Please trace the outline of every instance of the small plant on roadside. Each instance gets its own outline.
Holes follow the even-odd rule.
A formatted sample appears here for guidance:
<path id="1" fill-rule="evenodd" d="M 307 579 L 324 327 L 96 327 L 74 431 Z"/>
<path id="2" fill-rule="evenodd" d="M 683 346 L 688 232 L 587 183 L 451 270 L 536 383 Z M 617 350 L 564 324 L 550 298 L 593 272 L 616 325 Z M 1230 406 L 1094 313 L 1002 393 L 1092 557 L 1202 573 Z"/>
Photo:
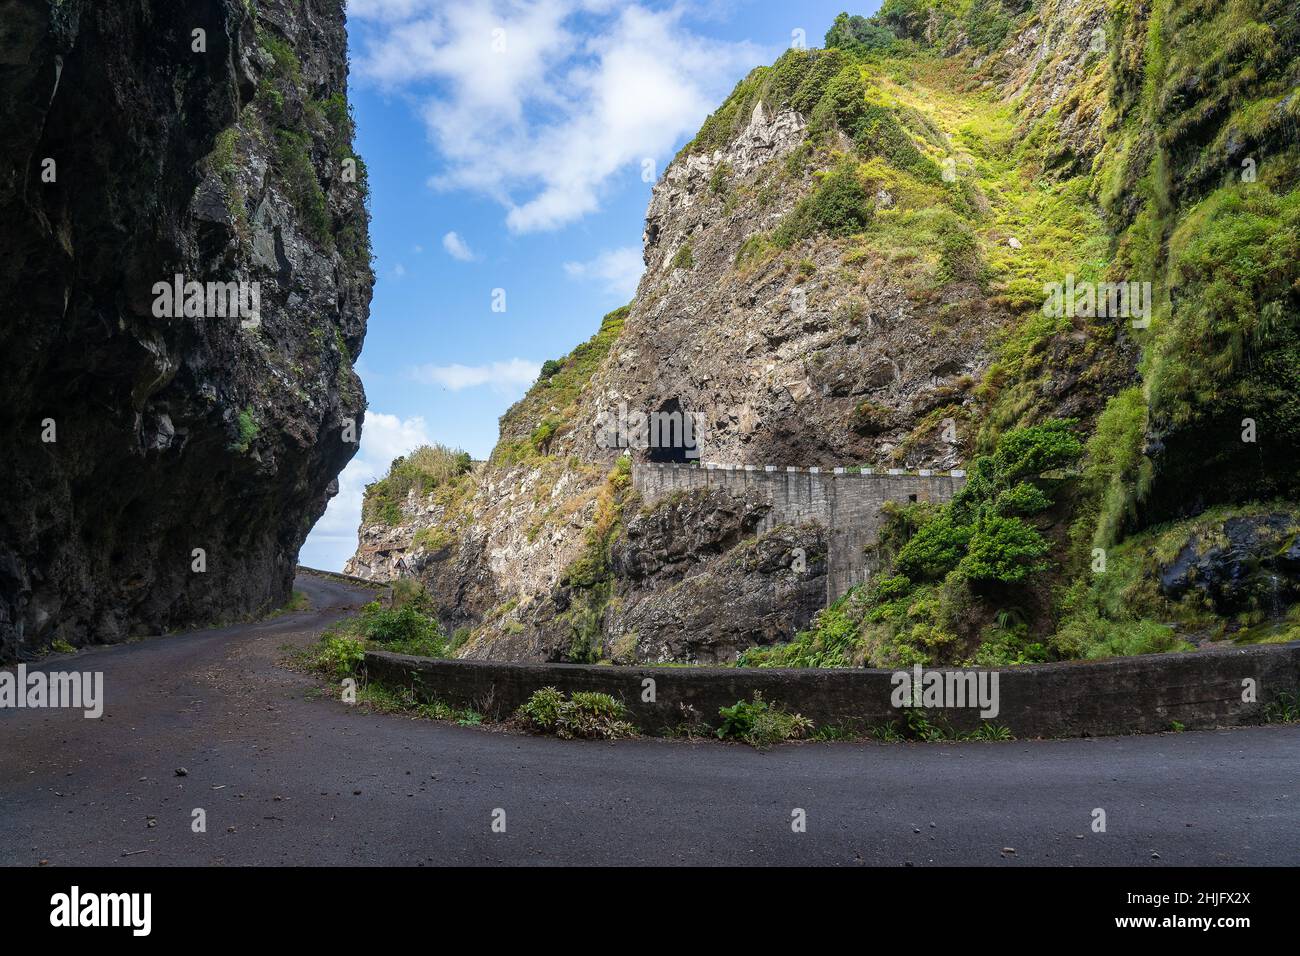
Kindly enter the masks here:
<path id="1" fill-rule="evenodd" d="M 535 691 L 525 703 L 520 706 L 517 713 L 520 719 L 536 730 L 544 732 L 553 732 L 559 717 L 559 712 L 565 701 L 564 694 L 556 688 L 548 686 Z"/>
<path id="2" fill-rule="evenodd" d="M 933 723 L 922 708 L 910 708 L 904 711 L 904 731 L 906 738 L 931 742 L 945 740 L 949 735 L 944 728 Z"/>
<path id="3" fill-rule="evenodd" d="M 332 634 L 325 634 L 315 660 L 316 667 L 334 677 L 339 679 L 354 675 L 359 671 L 364 660 L 365 652 L 364 644 L 360 641 L 349 637 Z"/>
<path id="4" fill-rule="evenodd" d="M 1273 700 L 1263 708 L 1263 715 L 1266 723 L 1291 723 L 1300 721 L 1300 693 L 1291 693 L 1281 692 Z"/>
<path id="5" fill-rule="evenodd" d="M 824 725 L 816 729 L 811 735 L 809 739 L 826 742 L 851 740 L 856 736 L 851 730 L 845 727 L 833 725 Z"/>
<path id="6" fill-rule="evenodd" d="M 988 723 L 984 723 L 975 731 L 968 735 L 968 739 L 987 741 L 1008 741 L 1014 739 L 1009 727 Z"/>
<path id="7" fill-rule="evenodd" d="M 873 727 L 869 730 L 869 736 L 874 740 L 881 742 L 891 743 L 900 742 L 904 739 L 898 731 L 896 723 L 891 721 L 890 723 Z"/>
<path id="8" fill-rule="evenodd" d="M 813 728 L 813 722 L 799 714 L 789 712 L 764 700 L 761 693 L 755 690 L 752 701 L 742 700 L 731 706 L 720 708 L 719 714 L 723 721 L 716 733 L 719 739 L 737 739 L 756 747 L 762 747 L 806 736 Z"/>
<path id="9" fill-rule="evenodd" d="M 574 691 L 567 700 L 562 692 L 553 687 L 545 687 L 535 692 L 516 712 L 516 717 L 527 728 L 539 733 L 552 733 L 563 739 L 602 739 L 611 740 L 634 736 L 637 729 L 625 718 L 626 710 L 623 704 L 606 693 Z"/>

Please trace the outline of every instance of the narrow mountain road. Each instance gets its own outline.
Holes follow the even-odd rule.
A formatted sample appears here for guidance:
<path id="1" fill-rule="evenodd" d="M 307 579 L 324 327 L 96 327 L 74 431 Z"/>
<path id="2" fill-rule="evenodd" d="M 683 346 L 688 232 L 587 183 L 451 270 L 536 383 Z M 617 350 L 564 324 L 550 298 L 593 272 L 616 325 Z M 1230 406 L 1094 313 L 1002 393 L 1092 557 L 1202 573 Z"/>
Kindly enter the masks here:
<path id="1" fill-rule="evenodd" d="M 0 709 L 0 862 L 7 865 L 308 864 L 829 864 L 833 865 L 1300 864 L 1300 725 L 1132 738 L 956 744 L 795 744 L 765 752 L 707 741 L 569 742 L 364 713 L 318 693 L 312 680 L 280 663 L 370 593 L 335 581 L 302 574 L 296 586 L 311 598 L 310 609 L 263 622 L 93 650 L 47 663 L 49 670 L 102 671 L 107 702 L 103 718 L 86 720 L 79 711 Z M 791 831 L 794 809 L 806 811 L 806 833 Z M 1094 808 L 1105 810 L 1106 832 L 1092 832 Z M 206 832 L 192 832 L 195 809 L 206 814 Z M 497 809 L 505 811 L 506 833 L 492 832 Z"/>

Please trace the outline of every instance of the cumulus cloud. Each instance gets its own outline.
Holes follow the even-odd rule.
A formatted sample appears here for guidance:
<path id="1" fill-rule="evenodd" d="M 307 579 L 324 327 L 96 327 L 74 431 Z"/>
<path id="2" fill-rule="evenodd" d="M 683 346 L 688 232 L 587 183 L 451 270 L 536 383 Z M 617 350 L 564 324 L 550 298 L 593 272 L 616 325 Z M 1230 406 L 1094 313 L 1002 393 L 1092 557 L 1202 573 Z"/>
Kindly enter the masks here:
<path id="1" fill-rule="evenodd" d="M 510 230 L 523 233 L 559 228 L 597 210 L 604 190 L 619 171 L 662 157 L 684 136 L 693 132 L 740 75 L 768 56 L 752 44 L 718 41 L 690 31 L 685 4 L 656 9 L 637 3 L 616 4 L 605 0 L 476 0 L 436 5 L 410 0 L 354 0 L 350 14 L 365 21 L 357 64 L 358 77 L 387 90 L 412 94 L 444 164 L 429 182 L 438 189 L 471 189 L 502 203 Z"/>
<path id="2" fill-rule="evenodd" d="M 385 475 L 393 459 L 431 441 L 423 417 L 406 418 L 370 411 L 365 416 L 358 453 L 339 476 L 339 493 L 331 501 L 305 543 L 300 559 L 305 565 L 338 571 L 355 550 L 365 486 Z"/>
<path id="3" fill-rule="evenodd" d="M 606 290 L 628 300 L 634 295 L 640 278 L 645 268 L 641 250 L 635 247 L 622 247 L 604 251 L 594 258 L 585 262 L 564 262 L 565 272 L 572 278 L 594 280 L 600 282 Z"/>
<path id="4" fill-rule="evenodd" d="M 430 0 L 346 0 L 346 12 L 351 19 L 367 19 L 391 22 L 406 19 L 415 14 L 429 9 L 431 5 Z"/>
<path id="5" fill-rule="evenodd" d="M 474 255 L 467 243 L 453 230 L 444 235 L 442 242 L 444 249 L 455 259 L 462 262 L 474 261 Z"/>
<path id="6" fill-rule="evenodd" d="M 540 373 L 540 364 L 519 358 L 513 358 L 507 361 L 500 361 L 474 366 L 455 364 L 443 366 L 423 365 L 412 370 L 411 375 L 417 381 L 455 391 L 488 385 L 494 390 L 502 392 L 520 392 L 536 381 Z"/>

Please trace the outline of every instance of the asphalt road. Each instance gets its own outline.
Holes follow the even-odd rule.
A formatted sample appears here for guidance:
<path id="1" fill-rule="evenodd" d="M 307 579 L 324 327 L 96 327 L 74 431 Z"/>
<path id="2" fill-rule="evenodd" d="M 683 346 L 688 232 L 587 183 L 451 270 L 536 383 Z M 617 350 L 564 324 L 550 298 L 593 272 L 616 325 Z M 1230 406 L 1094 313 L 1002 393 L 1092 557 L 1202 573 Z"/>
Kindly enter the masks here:
<path id="1" fill-rule="evenodd" d="M 297 584 L 311 599 L 311 609 L 253 625 L 210 630 L 85 652 L 46 663 L 47 669 L 103 671 L 107 704 L 100 720 L 63 710 L 0 709 L 0 863 L 7 865 L 548 864 L 1105 865 L 1300 864 L 1300 725 L 1109 739 L 947 744 L 791 744 L 765 752 L 708 741 L 568 742 L 361 712 L 315 690 L 311 679 L 280 663 L 368 593 L 306 574 Z M 791 829 L 794 809 L 806 811 L 806 833 Z M 1092 832 L 1094 808 L 1106 813 L 1106 832 Z M 196 807 L 206 813 L 206 833 L 191 829 Z M 496 810 L 504 810 L 505 833 L 492 831 Z"/>

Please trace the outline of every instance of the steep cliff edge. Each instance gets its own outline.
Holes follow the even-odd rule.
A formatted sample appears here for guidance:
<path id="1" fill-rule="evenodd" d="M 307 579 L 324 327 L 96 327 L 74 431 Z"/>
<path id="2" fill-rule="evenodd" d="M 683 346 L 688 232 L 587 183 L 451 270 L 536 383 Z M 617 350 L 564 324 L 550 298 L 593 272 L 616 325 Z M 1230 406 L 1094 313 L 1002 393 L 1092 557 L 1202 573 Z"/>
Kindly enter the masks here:
<path id="1" fill-rule="evenodd" d="M 6 0 L 0 7 L 0 165 L 0 374 L 3 516 L 0 520 L 0 657 L 24 656 L 56 642 L 103 642 L 267 610 L 288 598 L 299 546 L 333 494 L 337 475 L 354 453 L 366 401 L 351 364 L 363 344 L 371 290 L 364 165 L 353 155 L 342 0 L 94 3 L 81 0 Z"/>
<path id="2" fill-rule="evenodd" d="M 501 421 L 501 440 L 487 465 L 460 475 L 372 488 L 354 570 L 423 579 L 449 627 L 468 629 L 461 655 L 526 659 L 728 661 L 807 626 L 827 528 L 783 528 L 755 541 L 759 503 L 683 496 L 649 504 L 628 483 L 628 458 L 753 464 L 973 469 L 969 489 L 949 506 L 901 508 L 887 546 L 898 571 L 856 591 L 788 648 L 750 663 L 900 663 L 981 659 L 988 663 L 1174 646 L 1174 611 L 1205 632 L 1225 625 L 1157 596 L 1152 554 L 1171 546 L 1146 534 L 1153 523 L 1203 514 L 1209 506 L 1293 501 L 1299 491 L 1294 345 L 1297 326 L 1297 10 L 1280 0 L 1111 2 L 1103 0 L 888 0 L 880 17 L 838 19 L 821 50 L 792 50 L 744 79 L 656 183 L 645 220 L 645 273 L 632 304 L 606 317 L 597 336 L 557 363 Z M 689 450 L 609 440 L 609 425 L 656 413 L 691 417 L 695 442 Z M 1204 521 L 1181 532 L 1218 540 Z M 1268 438 L 1243 437 L 1247 418 Z"/>

